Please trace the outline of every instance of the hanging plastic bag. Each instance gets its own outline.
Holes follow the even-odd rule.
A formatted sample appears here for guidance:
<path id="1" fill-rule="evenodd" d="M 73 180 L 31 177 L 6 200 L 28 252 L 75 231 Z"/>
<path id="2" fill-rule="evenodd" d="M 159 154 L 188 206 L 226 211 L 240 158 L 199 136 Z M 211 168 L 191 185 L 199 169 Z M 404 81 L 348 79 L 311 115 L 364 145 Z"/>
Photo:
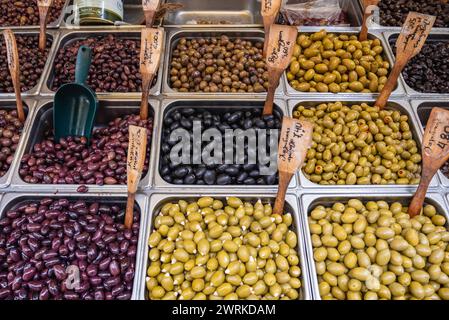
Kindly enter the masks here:
<path id="1" fill-rule="evenodd" d="M 280 12 L 281 16 L 281 20 L 283 20 L 288 24 L 298 26 L 349 26 L 345 12 L 341 8 L 338 0 L 310 0 L 306 1 L 290 0 L 283 7 Z"/>

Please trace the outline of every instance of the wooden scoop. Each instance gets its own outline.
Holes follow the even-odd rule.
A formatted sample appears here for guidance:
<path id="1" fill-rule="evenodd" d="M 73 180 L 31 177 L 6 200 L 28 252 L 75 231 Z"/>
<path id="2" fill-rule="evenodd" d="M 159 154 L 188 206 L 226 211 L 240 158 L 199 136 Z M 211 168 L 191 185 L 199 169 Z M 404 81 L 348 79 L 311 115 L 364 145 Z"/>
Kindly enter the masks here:
<path id="1" fill-rule="evenodd" d="M 283 121 L 278 150 L 278 160 L 279 182 L 278 191 L 273 211 L 276 214 L 282 215 L 284 206 L 285 198 L 288 186 L 295 172 L 302 167 L 306 154 L 312 143 L 313 124 L 307 121 L 284 117 Z"/>
<path id="2" fill-rule="evenodd" d="M 409 207 L 408 212 L 411 217 L 413 217 L 419 214 L 423 205 L 428 187 L 433 177 L 439 168 L 444 165 L 445 162 L 449 160 L 449 110 L 441 109 L 443 108 L 434 107 L 427 123 L 423 139 L 422 156 L 422 174 L 419 186 Z"/>
<path id="3" fill-rule="evenodd" d="M 382 91 L 375 104 L 377 106 L 381 109 L 384 108 L 397 82 L 398 78 L 410 59 L 417 55 L 421 50 L 429 34 L 437 17 L 433 16 L 427 15 L 414 12 L 410 12 L 407 17 L 396 43 L 396 60 L 394 66 Z"/>
<path id="4" fill-rule="evenodd" d="M 8 66 L 11 76 L 13 84 L 16 100 L 16 104 L 18 115 L 18 119 L 23 123 L 25 120 L 25 115 L 23 107 L 23 103 L 21 95 L 20 76 L 20 63 L 19 59 L 17 46 L 16 39 L 11 29 L 7 29 L 3 31 L 3 35 L 5 40 L 7 53 Z"/>
<path id="5" fill-rule="evenodd" d="M 131 125 L 129 128 L 129 141 L 127 161 L 127 175 L 128 195 L 125 218 L 125 227 L 128 229 L 132 228 L 135 197 L 138 185 L 140 181 L 145 161 L 147 141 L 147 130 L 148 129 Z"/>
<path id="6" fill-rule="evenodd" d="M 273 104 L 275 92 L 279 84 L 280 78 L 285 70 L 290 64 L 293 53 L 294 45 L 295 45 L 298 32 L 297 28 L 292 26 L 277 25 L 273 25 L 270 30 L 269 42 L 266 62 L 269 75 L 269 84 L 268 91 L 263 113 L 265 115 L 271 115 L 273 111 Z"/>
<path id="7" fill-rule="evenodd" d="M 261 14 L 263 18 L 264 29 L 265 33 L 265 40 L 264 45 L 263 56 L 266 57 L 271 26 L 275 23 L 276 18 L 281 8 L 282 0 L 261 0 Z"/>
<path id="8" fill-rule="evenodd" d="M 39 48 L 42 52 L 45 51 L 46 45 L 46 31 L 48 19 L 48 13 L 53 1 L 54 0 L 38 0 L 38 6 L 40 22 L 39 44 Z"/>
<path id="9" fill-rule="evenodd" d="M 367 40 L 368 30 L 367 22 L 369 17 L 373 14 L 373 11 L 368 7 L 373 6 L 377 6 L 380 0 L 363 0 L 364 13 L 362 27 L 359 37 L 359 41 L 363 41 Z"/>
<path id="10" fill-rule="evenodd" d="M 151 85 L 159 67 L 162 49 L 163 48 L 164 32 L 162 29 L 152 28 L 143 28 L 141 35 L 140 69 L 140 72 L 142 76 L 142 96 L 140 114 L 141 119 L 146 120 L 148 117 L 148 103 L 149 93 Z"/>
<path id="11" fill-rule="evenodd" d="M 144 12 L 146 25 L 147 28 L 151 28 L 153 26 L 158 8 L 159 6 L 160 0 L 142 0 L 142 4 Z"/>

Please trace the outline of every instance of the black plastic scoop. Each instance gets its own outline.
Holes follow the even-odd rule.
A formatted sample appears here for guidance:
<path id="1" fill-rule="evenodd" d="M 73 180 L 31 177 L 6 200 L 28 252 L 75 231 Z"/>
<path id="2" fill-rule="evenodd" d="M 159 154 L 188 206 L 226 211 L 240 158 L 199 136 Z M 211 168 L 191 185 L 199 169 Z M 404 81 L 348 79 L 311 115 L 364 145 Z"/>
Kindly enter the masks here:
<path id="1" fill-rule="evenodd" d="M 54 99 L 54 108 L 53 117 L 55 132 L 55 141 L 58 142 L 60 138 L 71 136 L 85 137 L 90 141 L 91 134 L 98 105 L 98 100 L 93 90 L 85 84 L 89 71 L 92 53 L 90 48 L 85 46 L 81 46 L 78 51 L 75 72 L 75 83 L 66 84 L 60 87 L 56 93 Z"/>

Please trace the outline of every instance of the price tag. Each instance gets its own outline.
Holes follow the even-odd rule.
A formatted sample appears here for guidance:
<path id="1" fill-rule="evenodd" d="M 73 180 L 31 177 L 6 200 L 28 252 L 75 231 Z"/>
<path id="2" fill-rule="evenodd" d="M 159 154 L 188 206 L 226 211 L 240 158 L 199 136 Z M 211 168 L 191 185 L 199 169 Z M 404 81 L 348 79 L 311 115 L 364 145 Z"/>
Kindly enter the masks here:
<path id="1" fill-rule="evenodd" d="M 143 28 L 141 38 L 140 66 L 141 73 L 153 74 L 154 75 L 157 71 L 159 67 L 162 49 L 163 47 L 164 34 L 163 30 L 155 28 Z"/>
<path id="2" fill-rule="evenodd" d="M 400 34 L 398 39 L 396 43 L 397 51 L 398 56 L 401 52 L 407 55 L 411 58 L 418 54 L 421 50 L 435 22 L 436 18 L 435 16 L 427 15 L 415 12 L 410 12 L 403 26 Z"/>
<path id="3" fill-rule="evenodd" d="M 273 25 L 270 29 L 269 41 L 268 45 L 266 62 L 268 66 L 273 68 L 285 70 L 290 64 L 298 32 L 297 28 L 292 26 L 277 25 Z"/>
<path id="4" fill-rule="evenodd" d="M 279 145 L 278 150 L 278 165 L 279 171 L 294 173 L 302 167 L 306 154 L 312 143 L 313 124 L 307 121 L 300 120 L 287 117 L 284 117 L 283 119 Z"/>
<path id="5" fill-rule="evenodd" d="M 430 157 L 435 161 L 446 158 L 449 154 L 449 110 L 434 107 L 428 122 L 426 128 L 423 141 L 423 155 Z"/>
<path id="6" fill-rule="evenodd" d="M 137 187 L 141 178 L 146 156 L 147 136 L 147 129 L 140 127 L 131 125 L 129 128 L 129 141 L 127 161 L 127 173 L 128 193 L 134 193 L 137 191 Z"/>
<path id="7" fill-rule="evenodd" d="M 273 16 L 277 15 L 277 14 L 280 9 L 282 2 L 281 0 L 262 0 L 261 8 L 261 12 L 262 16 Z"/>

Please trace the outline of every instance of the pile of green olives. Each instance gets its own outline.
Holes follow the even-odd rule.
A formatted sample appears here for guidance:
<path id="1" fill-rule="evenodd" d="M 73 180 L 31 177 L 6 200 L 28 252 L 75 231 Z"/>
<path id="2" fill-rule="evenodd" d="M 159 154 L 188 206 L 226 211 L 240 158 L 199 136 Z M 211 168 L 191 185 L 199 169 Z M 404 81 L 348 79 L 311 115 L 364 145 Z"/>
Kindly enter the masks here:
<path id="1" fill-rule="evenodd" d="M 301 273 L 299 257 L 297 251 L 297 235 L 290 228 L 293 222 L 292 214 L 274 215 L 270 204 L 263 204 L 260 200 L 254 203 L 243 201 L 236 197 L 227 197 L 226 202 L 210 197 L 203 197 L 191 202 L 181 200 L 165 204 L 154 221 L 154 229 L 149 238 L 149 266 L 147 270 L 146 286 L 148 291 L 147 298 L 152 299 L 179 300 L 205 300 L 268 299 L 272 300 L 283 299 L 299 299 L 302 284 L 300 279 Z"/>
<path id="2" fill-rule="evenodd" d="M 375 106 L 371 106 L 365 103 L 350 106 L 340 102 L 324 103 L 313 107 L 297 106 L 293 113 L 294 118 L 310 120 L 314 125 L 312 148 L 307 153 L 305 165 L 303 171 L 307 178 L 315 183 L 325 185 L 342 185 L 397 184 L 401 185 L 418 184 L 420 180 L 422 158 L 416 142 L 413 137 L 409 122 L 409 117 L 397 110 L 381 110 Z"/>
<path id="3" fill-rule="evenodd" d="M 304 92 L 361 93 L 378 93 L 383 89 L 388 77 L 390 65 L 383 55 L 384 50 L 381 42 L 378 38 L 364 41 L 359 41 L 356 35 L 328 33 L 324 30 L 311 34 L 300 34 L 297 39 L 291 63 L 287 73 L 287 78 L 291 86 L 298 91 Z"/>
<path id="4" fill-rule="evenodd" d="M 330 206 L 319 205 L 312 210 L 308 218 L 314 258 L 319 285 L 319 292 L 322 299 L 375 300 L 379 299 L 390 300 L 432 300 L 437 299 L 449 300 L 449 232 L 445 229 L 446 220 L 444 216 L 438 214 L 434 206 L 428 204 L 422 209 L 422 214 L 411 219 L 407 212 L 407 208 L 398 202 L 390 203 L 383 201 L 369 201 L 364 203 L 357 199 L 352 199 L 345 203 L 338 202 Z"/>

